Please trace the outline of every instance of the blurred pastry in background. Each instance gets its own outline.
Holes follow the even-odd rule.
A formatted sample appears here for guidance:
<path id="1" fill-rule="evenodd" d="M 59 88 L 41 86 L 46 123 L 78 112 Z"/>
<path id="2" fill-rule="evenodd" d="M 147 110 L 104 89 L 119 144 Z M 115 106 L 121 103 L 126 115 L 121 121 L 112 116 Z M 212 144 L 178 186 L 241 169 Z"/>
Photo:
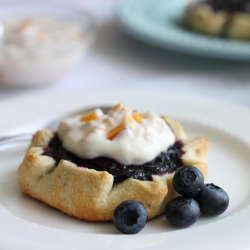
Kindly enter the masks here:
<path id="1" fill-rule="evenodd" d="M 250 38 L 250 0 L 199 0 L 189 4 L 186 10 L 184 21 L 185 26 L 189 29 L 201 33 L 216 36 L 226 37 L 234 39 L 249 40 Z"/>

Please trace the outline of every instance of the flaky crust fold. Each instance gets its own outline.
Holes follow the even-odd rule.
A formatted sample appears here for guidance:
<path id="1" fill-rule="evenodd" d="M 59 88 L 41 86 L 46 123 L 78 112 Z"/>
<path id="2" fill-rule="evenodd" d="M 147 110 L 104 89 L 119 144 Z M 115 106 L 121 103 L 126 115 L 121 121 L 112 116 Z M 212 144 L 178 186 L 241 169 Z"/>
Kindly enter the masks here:
<path id="1" fill-rule="evenodd" d="M 18 179 L 22 192 L 55 208 L 69 215 L 88 221 L 112 221 L 114 209 L 124 200 L 136 200 L 144 204 L 148 212 L 148 218 L 151 219 L 163 213 L 165 207 L 168 201 L 176 195 L 172 183 L 173 174 L 156 175 L 152 177 L 152 181 L 142 181 L 130 178 L 125 180 L 120 183 L 114 183 L 112 175 L 105 171 L 98 171 L 82 167 L 78 167 L 73 163 L 66 160 L 62 160 L 58 163 L 51 157 L 44 155 L 44 148 L 48 147 L 49 142 L 54 137 L 54 132 L 49 129 L 45 129 L 38 132 L 34 135 L 30 146 L 18 171 Z M 176 140 L 180 140 L 183 144 L 184 153 L 181 157 L 184 165 L 192 165 L 200 169 L 205 178 L 207 174 L 207 155 L 209 147 L 209 142 L 206 138 L 200 137 L 189 139 L 186 135 L 181 125 L 175 120 L 169 117 L 164 116 L 163 118 L 170 126 L 176 136 Z"/>

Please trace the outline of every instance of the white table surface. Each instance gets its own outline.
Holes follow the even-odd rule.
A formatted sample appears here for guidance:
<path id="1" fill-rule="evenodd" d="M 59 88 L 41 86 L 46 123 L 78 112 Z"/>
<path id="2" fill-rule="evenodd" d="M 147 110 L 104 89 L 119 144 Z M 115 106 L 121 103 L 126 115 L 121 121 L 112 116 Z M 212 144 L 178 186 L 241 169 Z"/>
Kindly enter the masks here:
<path id="1" fill-rule="evenodd" d="M 111 90 L 118 87 L 124 88 L 141 87 L 143 95 L 143 89 L 157 89 L 163 92 L 180 92 L 189 95 L 198 95 L 207 98 L 217 99 L 236 104 L 239 104 L 250 108 L 250 74 L 249 63 L 222 61 L 208 59 L 184 55 L 155 48 L 134 40 L 123 33 L 119 28 L 115 18 L 115 12 L 116 0 L 67 0 L 80 3 L 83 7 L 92 14 L 96 22 L 96 32 L 97 36 L 96 40 L 89 49 L 86 55 L 79 64 L 66 75 L 54 83 L 36 88 L 0 88 L 0 104 L 6 100 L 30 93 L 44 92 L 55 92 L 71 90 L 77 90 L 82 91 L 84 99 L 84 90 L 91 89 L 98 91 L 103 88 Z"/>
<path id="2" fill-rule="evenodd" d="M 126 35 L 119 28 L 115 16 L 115 8 L 118 2 L 114 0 L 96 0 L 92 1 L 84 0 L 75 0 L 71 3 L 76 2 L 92 14 L 96 23 L 96 32 L 97 36 L 96 40 L 80 63 L 67 74 L 57 81 L 51 84 L 36 88 L 0 88 L 0 101 L 19 96 L 28 93 L 33 93 L 41 91 L 57 91 L 75 89 L 82 91 L 92 88 L 97 90 L 101 88 L 110 89 L 120 87 L 137 87 L 158 89 L 165 92 L 174 91 L 183 92 L 187 94 L 195 94 L 206 97 L 224 100 L 230 102 L 241 104 L 250 107 L 250 74 L 249 63 L 234 62 L 214 60 L 184 55 L 155 48 L 134 40 Z"/>

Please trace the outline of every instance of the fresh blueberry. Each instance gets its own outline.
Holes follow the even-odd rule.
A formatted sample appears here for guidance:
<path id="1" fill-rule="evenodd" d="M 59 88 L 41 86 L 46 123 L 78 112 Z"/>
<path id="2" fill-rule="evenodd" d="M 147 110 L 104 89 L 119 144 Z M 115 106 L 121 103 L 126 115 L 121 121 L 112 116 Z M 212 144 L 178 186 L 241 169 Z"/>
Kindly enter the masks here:
<path id="1" fill-rule="evenodd" d="M 113 221 L 116 228 L 121 232 L 125 234 L 135 234 L 139 232 L 143 229 L 146 224 L 148 217 L 148 213 L 144 205 L 137 201 L 133 200 L 127 200 L 118 205 L 114 212 Z"/>
<path id="2" fill-rule="evenodd" d="M 186 227 L 190 226 L 196 222 L 200 215 L 200 209 L 198 203 L 194 200 L 195 199 L 182 197 L 181 196 L 173 199 L 168 203 L 165 209 L 165 215 L 170 224 L 177 227 Z"/>
<path id="3" fill-rule="evenodd" d="M 199 193 L 203 187 L 204 185 L 204 179 L 202 174 L 200 170 L 192 166 L 183 166 L 176 171 L 173 178 L 173 185 L 176 191 L 183 196 L 188 197 L 192 197 Z"/>
<path id="4" fill-rule="evenodd" d="M 199 203 L 201 212 L 204 214 L 209 215 L 218 215 L 224 212 L 227 208 L 229 204 L 229 198 L 226 192 L 221 188 L 213 184 L 205 184 L 200 193 L 195 196 L 195 200 Z"/>

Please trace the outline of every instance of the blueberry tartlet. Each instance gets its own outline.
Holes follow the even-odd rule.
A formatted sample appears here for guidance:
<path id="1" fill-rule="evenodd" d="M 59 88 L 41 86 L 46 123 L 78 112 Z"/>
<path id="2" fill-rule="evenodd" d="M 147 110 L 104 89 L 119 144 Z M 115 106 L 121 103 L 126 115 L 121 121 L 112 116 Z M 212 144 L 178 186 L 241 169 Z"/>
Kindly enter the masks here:
<path id="1" fill-rule="evenodd" d="M 199 0 L 189 4 L 186 11 L 184 21 L 186 27 L 191 30 L 202 33 L 210 35 L 217 36 L 226 37 L 234 39 L 249 40 L 250 38 L 250 0 Z"/>
<path id="2" fill-rule="evenodd" d="M 149 220 L 163 213 L 166 205 L 176 194 L 172 182 L 175 171 L 182 166 L 191 165 L 199 169 L 205 178 L 208 172 L 207 161 L 207 155 L 209 147 L 209 140 L 203 137 L 188 138 L 179 122 L 167 116 L 159 116 L 153 112 L 140 113 L 136 110 L 130 110 L 122 104 L 116 104 L 106 115 L 99 108 L 83 115 L 65 118 L 61 122 L 57 131 L 46 129 L 40 130 L 34 135 L 30 146 L 18 171 L 18 178 L 22 192 L 53 207 L 58 209 L 67 214 L 88 221 L 112 221 L 114 212 L 118 205 L 127 200 L 135 200 L 143 204 L 147 210 Z"/>

